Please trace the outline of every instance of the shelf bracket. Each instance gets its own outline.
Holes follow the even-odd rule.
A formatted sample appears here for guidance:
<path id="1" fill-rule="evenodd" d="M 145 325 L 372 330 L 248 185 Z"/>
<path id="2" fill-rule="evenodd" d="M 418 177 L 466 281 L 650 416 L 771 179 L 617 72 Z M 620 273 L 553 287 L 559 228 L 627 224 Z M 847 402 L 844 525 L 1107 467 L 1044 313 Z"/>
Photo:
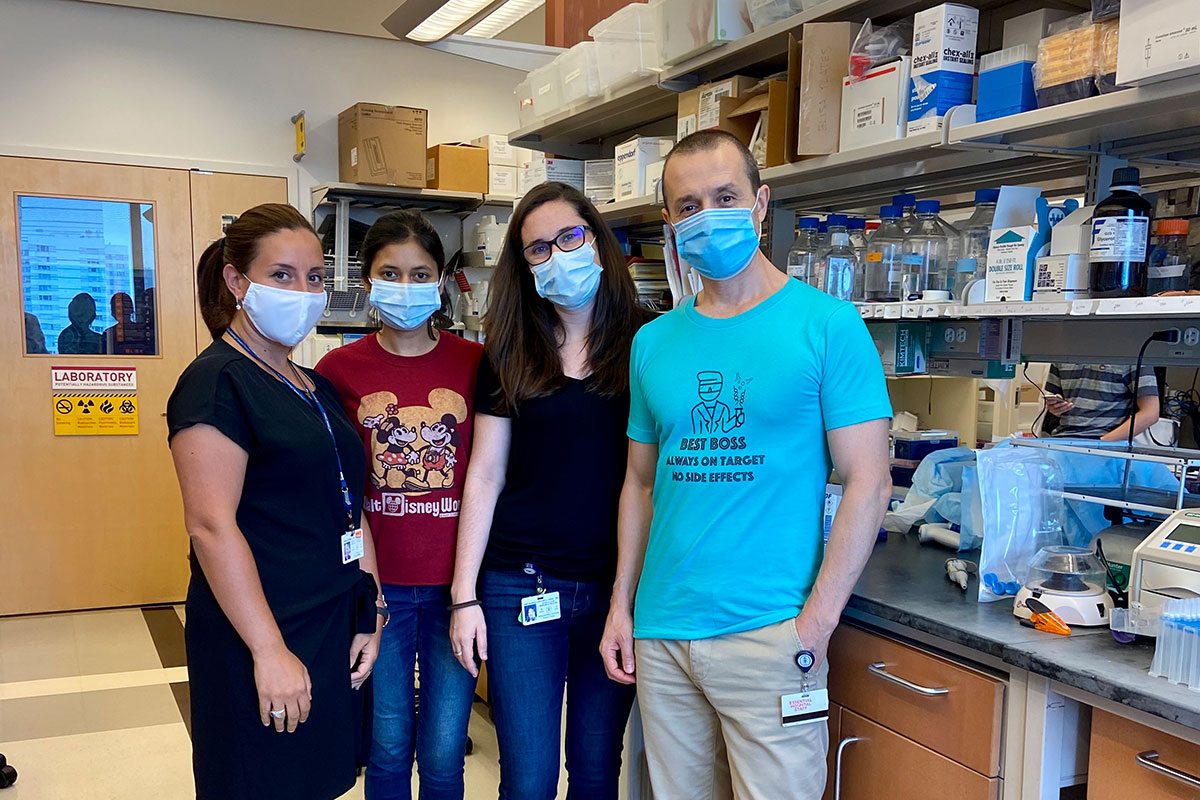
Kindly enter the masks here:
<path id="1" fill-rule="evenodd" d="M 334 291 L 346 291 L 348 287 L 348 247 L 350 199 L 346 197 L 341 197 L 336 200 L 335 223 L 334 281 Z"/>

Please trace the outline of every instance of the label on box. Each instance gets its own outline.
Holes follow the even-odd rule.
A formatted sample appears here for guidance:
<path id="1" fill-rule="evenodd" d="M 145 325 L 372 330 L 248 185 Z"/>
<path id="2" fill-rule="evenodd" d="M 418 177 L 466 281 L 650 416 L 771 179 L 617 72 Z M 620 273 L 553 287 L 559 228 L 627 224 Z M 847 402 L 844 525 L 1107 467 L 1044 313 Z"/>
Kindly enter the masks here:
<path id="1" fill-rule="evenodd" d="M 1168 31 L 1164 31 L 1154 36 L 1147 38 L 1144 51 L 1145 68 L 1156 71 L 1172 68 L 1177 69 L 1186 64 L 1200 58 L 1200 27 L 1193 24 Z"/>
<path id="2" fill-rule="evenodd" d="M 1091 263 L 1104 262 L 1127 261 L 1139 262 L 1145 260 L 1150 221 L 1148 217 L 1134 216 L 1136 217 L 1108 217 L 1093 220 L 1089 259 Z"/>
<path id="3" fill-rule="evenodd" d="M 436 176 L 436 159 L 432 157 L 428 157 L 426 164 L 426 177 L 427 181 L 433 181 Z"/>
<path id="4" fill-rule="evenodd" d="M 1029 300 L 1026 290 L 1028 284 L 1028 255 L 1035 229 L 1031 226 L 992 230 L 987 257 L 986 286 L 986 302 Z"/>
<path id="5" fill-rule="evenodd" d="M 681 140 L 692 133 L 696 132 L 697 128 L 697 115 L 693 114 L 680 117 L 677 122 L 677 133 L 676 137 L 677 141 Z"/>
<path id="6" fill-rule="evenodd" d="M 698 129 L 703 130 L 719 127 L 720 122 L 720 98 L 732 96 L 734 87 L 734 81 L 727 81 L 706 87 L 700 92 L 698 117 L 697 121 Z"/>
<path id="7" fill-rule="evenodd" d="M 563 79 L 564 83 L 570 83 L 576 80 L 580 77 L 582 73 L 581 69 L 578 68 L 564 75 Z"/>
<path id="8" fill-rule="evenodd" d="M 350 159 L 351 167 L 356 167 L 358 163 L 358 150 L 357 146 L 353 146 L 350 150 Z"/>
<path id="9" fill-rule="evenodd" d="M 550 92 L 552 88 L 552 84 L 546 84 L 539 87 L 537 91 L 538 96 L 543 96 Z"/>
<path id="10" fill-rule="evenodd" d="M 884 121 L 884 100 L 880 98 L 871 102 L 855 107 L 852 112 L 853 116 L 853 123 L 856 129 L 862 129 L 882 125 Z"/>

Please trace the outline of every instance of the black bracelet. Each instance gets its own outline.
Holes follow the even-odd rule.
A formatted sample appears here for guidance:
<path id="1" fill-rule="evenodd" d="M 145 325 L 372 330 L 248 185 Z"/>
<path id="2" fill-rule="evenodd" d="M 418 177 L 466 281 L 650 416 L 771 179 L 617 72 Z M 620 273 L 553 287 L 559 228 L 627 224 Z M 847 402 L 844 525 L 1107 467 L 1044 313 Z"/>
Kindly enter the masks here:
<path id="1" fill-rule="evenodd" d="M 477 599 L 451 605 L 447 607 L 449 611 L 455 611 L 482 605 L 481 601 Z"/>

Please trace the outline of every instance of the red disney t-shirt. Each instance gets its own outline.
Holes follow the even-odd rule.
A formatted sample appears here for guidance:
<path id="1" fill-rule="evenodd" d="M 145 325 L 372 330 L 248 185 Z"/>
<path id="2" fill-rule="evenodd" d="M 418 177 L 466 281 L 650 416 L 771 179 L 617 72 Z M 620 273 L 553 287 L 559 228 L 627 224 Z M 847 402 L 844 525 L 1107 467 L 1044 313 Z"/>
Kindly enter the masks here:
<path id="1" fill-rule="evenodd" d="M 356 342 L 329 352 L 315 368 L 338 389 L 346 413 L 357 425 L 365 446 L 368 465 L 364 509 L 374 535 L 381 582 L 399 585 L 444 585 L 452 581 L 457 525 L 471 441 L 476 374 L 483 347 L 443 331 L 434 349 L 424 356 L 401 357 L 384 350 L 373 333 Z"/>

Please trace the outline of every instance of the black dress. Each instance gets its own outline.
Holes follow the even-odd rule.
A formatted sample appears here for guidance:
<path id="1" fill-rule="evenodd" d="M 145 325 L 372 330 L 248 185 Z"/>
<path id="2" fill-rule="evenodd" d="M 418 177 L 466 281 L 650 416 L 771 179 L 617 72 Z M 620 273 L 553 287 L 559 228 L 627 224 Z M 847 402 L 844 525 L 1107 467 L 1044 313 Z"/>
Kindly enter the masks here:
<path id="1" fill-rule="evenodd" d="M 203 800 L 286 798 L 290 800 L 331 800 L 354 786 L 368 692 L 351 690 L 349 652 L 355 630 L 374 629 L 374 582 L 356 563 L 342 564 L 341 537 L 347 527 L 332 439 L 320 415 L 301 397 L 223 340 L 217 340 L 184 371 L 168 404 L 169 437 L 194 424 L 211 424 L 248 453 L 244 486 L 236 517 L 253 555 L 267 600 L 289 649 L 305 664 L 313 684 L 311 717 L 291 735 L 261 725 L 251 653 L 218 604 L 193 550 L 187 604 L 186 645 L 190 680 L 193 758 L 197 797 Z M 361 439 L 343 413 L 337 393 L 324 377 L 305 369 L 331 422 L 349 487 L 366 484 Z M 355 492 L 353 516 L 359 518 L 362 498 Z"/>

